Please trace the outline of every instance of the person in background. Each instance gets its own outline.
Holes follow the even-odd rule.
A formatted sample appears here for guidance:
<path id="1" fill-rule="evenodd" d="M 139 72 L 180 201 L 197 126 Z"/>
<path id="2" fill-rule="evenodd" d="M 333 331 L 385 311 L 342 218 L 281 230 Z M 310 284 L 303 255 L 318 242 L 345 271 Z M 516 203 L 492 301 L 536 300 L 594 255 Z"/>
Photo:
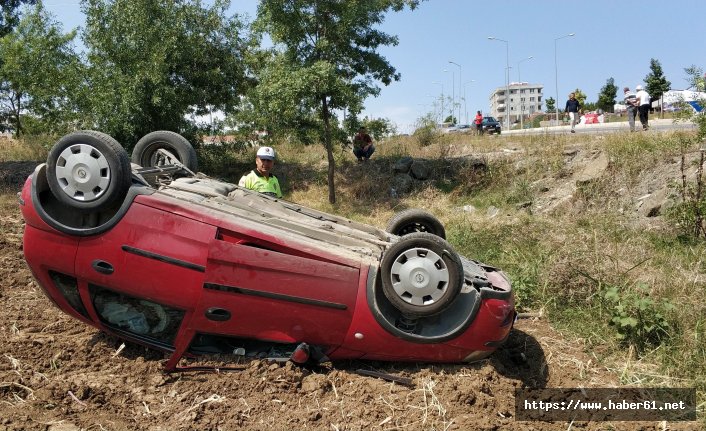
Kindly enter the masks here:
<path id="1" fill-rule="evenodd" d="M 624 87 L 624 101 L 628 118 L 628 122 L 630 127 L 630 132 L 635 132 L 635 120 L 636 114 L 638 107 L 637 97 L 634 93 L 630 91 L 629 87 Z"/>
<path id="2" fill-rule="evenodd" d="M 579 121 L 579 116 L 578 114 L 580 107 L 579 101 L 575 97 L 575 93 L 570 93 L 569 98 L 566 103 L 565 112 L 568 112 L 569 114 L 571 125 L 571 133 L 575 133 L 575 124 Z"/>
<path id="3" fill-rule="evenodd" d="M 279 182 L 277 178 L 272 172 L 274 166 L 275 152 L 273 148 L 269 147 L 262 147 L 258 149 L 256 156 L 256 169 L 245 175 L 241 178 L 238 185 L 241 187 L 274 197 L 281 198 L 282 194 Z"/>
<path id="4" fill-rule="evenodd" d="M 358 160 L 359 162 L 366 161 L 371 157 L 375 150 L 372 140 L 365 127 L 360 127 L 357 132 L 353 139 L 353 152 Z"/>
<path id="5" fill-rule="evenodd" d="M 650 95 L 645 91 L 641 85 L 636 85 L 636 97 L 638 102 L 638 106 L 639 118 L 642 125 L 644 131 L 648 130 L 648 117 L 650 106 Z"/>
<path id="6" fill-rule="evenodd" d="M 481 113 L 481 111 L 477 111 L 474 121 L 475 127 L 476 125 L 476 130 L 478 135 L 482 135 L 483 133 L 482 125 L 483 117 Z"/>

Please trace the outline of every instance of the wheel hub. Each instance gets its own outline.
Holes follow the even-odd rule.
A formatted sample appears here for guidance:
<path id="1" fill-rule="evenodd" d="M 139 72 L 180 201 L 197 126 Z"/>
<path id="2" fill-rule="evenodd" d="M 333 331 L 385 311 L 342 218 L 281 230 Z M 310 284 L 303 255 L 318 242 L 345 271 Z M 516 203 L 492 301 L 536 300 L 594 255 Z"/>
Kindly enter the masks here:
<path id="1" fill-rule="evenodd" d="M 440 256 L 432 251 L 424 248 L 415 248 L 406 251 L 398 256 L 391 268 L 391 274 L 393 287 L 398 296 L 405 301 L 414 305 L 429 305 L 439 300 L 447 290 L 449 278 L 449 272 L 447 267 Z"/>
<path id="2" fill-rule="evenodd" d="M 79 144 L 68 147 L 62 151 L 57 160 L 56 173 L 57 179 L 63 191 L 74 200 L 87 202 L 97 199 L 105 193 L 110 181 L 110 170 L 107 159 L 100 151 L 89 145 Z"/>

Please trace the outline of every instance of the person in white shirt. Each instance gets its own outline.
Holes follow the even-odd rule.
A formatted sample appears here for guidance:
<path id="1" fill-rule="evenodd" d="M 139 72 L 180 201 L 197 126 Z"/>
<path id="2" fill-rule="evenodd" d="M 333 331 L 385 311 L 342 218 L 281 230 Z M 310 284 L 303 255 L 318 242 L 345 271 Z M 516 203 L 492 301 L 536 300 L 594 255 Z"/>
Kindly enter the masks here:
<path id="1" fill-rule="evenodd" d="M 643 89 L 642 85 L 636 85 L 636 95 L 638 106 L 639 118 L 644 130 L 648 130 L 648 116 L 650 105 L 650 98 L 649 93 Z"/>

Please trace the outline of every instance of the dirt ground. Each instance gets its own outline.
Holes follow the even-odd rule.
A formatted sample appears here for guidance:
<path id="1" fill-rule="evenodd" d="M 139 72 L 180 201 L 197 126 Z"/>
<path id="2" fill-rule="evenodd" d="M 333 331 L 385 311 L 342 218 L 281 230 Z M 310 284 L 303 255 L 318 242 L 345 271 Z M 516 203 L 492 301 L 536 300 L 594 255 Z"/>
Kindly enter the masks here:
<path id="1" fill-rule="evenodd" d="M 256 360 L 242 362 L 242 371 L 164 374 L 165 355 L 130 343 L 121 349 L 122 341 L 104 334 L 65 315 L 50 303 L 34 280 L 22 257 L 23 224 L 15 194 L 35 163 L 1 164 L 0 168 L 0 189 L 0 340 L 0 430 L 172 430 L 189 429 L 228 430 L 232 429 L 265 430 L 309 429 L 314 430 L 654 430 L 701 429 L 696 423 L 629 422 L 520 422 L 514 418 L 514 389 L 529 387 L 609 387 L 618 385 L 618 378 L 596 362 L 580 340 L 566 340 L 542 318 L 519 319 L 507 344 L 488 359 L 472 365 L 403 364 L 356 361 L 330 364 L 314 370 Z M 371 370 L 411 379 L 412 384 L 407 386 L 360 374 L 358 370 Z"/>

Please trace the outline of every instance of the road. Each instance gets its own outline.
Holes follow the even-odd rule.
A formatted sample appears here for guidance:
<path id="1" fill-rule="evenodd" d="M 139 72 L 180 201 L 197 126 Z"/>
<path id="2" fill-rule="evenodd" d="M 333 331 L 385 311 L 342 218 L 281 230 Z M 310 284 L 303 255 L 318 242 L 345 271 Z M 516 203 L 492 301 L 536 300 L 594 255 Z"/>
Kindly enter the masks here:
<path id="1" fill-rule="evenodd" d="M 587 124 L 579 124 L 575 126 L 576 134 L 600 134 L 622 132 L 627 132 L 629 127 L 627 122 L 615 122 L 611 123 Z M 649 119 L 650 130 L 655 131 L 690 130 L 696 129 L 696 125 L 692 122 L 680 122 L 676 123 L 671 119 Z M 560 126 L 536 128 L 531 129 L 502 131 L 502 135 L 525 135 L 548 134 L 569 134 L 571 128 L 568 126 Z M 635 127 L 641 131 L 641 126 L 638 120 Z"/>

